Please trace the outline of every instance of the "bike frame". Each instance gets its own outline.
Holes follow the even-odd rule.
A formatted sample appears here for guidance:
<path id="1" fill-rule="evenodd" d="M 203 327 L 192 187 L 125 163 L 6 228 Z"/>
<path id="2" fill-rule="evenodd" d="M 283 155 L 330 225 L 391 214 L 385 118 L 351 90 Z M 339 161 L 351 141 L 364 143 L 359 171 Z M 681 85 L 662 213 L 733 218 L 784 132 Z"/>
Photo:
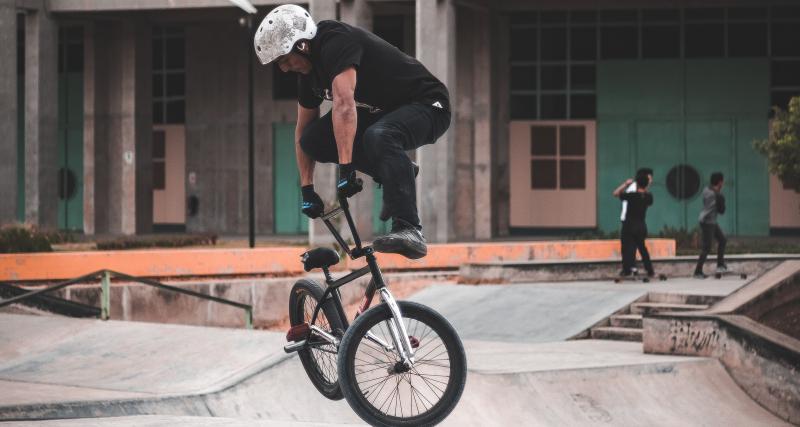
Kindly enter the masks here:
<path id="1" fill-rule="evenodd" d="M 339 206 L 320 217 L 340 246 L 350 258 L 354 260 L 362 257 L 366 258 L 367 266 L 352 272 L 338 279 L 334 280 L 327 267 L 323 269 L 327 286 L 321 299 L 321 303 L 316 306 L 311 320 L 309 329 L 304 340 L 286 346 L 285 351 L 290 352 L 312 347 L 318 347 L 323 345 L 332 344 L 338 347 L 339 341 L 336 337 L 329 334 L 314 325 L 323 304 L 331 300 L 345 329 L 350 326 L 342 303 L 339 288 L 367 274 L 372 274 L 372 279 L 366 290 L 356 317 L 369 308 L 376 292 L 380 295 L 381 301 L 386 304 L 392 314 L 392 321 L 388 324 L 393 343 L 390 345 L 372 334 L 368 334 L 367 338 L 389 351 L 397 351 L 405 365 L 409 367 L 413 366 L 414 360 L 414 352 L 398 305 L 385 283 L 374 253 L 374 249 L 370 246 L 363 246 L 357 231 L 349 209 L 349 204 L 346 198 L 339 198 Z M 344 214 L 354 242 L 354 247 L 350 247 L 330 220 L 342 214 Z M 319 336 L 323 341 L 312 342 L 312 334 Z"/>

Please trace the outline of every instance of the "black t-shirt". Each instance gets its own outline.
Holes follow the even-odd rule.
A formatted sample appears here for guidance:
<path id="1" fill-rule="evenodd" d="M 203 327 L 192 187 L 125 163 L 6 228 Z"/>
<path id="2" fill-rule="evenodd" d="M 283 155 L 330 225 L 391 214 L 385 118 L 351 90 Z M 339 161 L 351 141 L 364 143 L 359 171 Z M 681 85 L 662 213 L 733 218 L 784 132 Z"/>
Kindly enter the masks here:
<path id="1" fill-rule="evenodd" d="M 415 103 L 433 104 L 438 101 L 442 107 L 449 110 L 449 94 L 444 84 L 435 77 L 416 59 L 407 55 L 387 42 L 368 31 L 334 20 L 319 21 L 316 36 L 310 41 L 312 69 L 309 75 L 300 74 L 298 78 L 298 101 L 304 108 L 317 108 L 324 99 L 331 99 L 332 94 L 331 89 L 333 79 L 348 67 L 355 66 L 357 74 L 354 98 L 360 107 L 372 107 L 385 111 L 390 111 L 400 106 Z"/>
<path id="2" fill-rule="evenodd" d="M 647 208 L 653 204 L 653 197 L 651 193 L 647 192 L 641 193 L 643 192 L 626 192 L 620 193 L 619 197 L 620 199 L 628 202 L 627 207 L 627 212 L 625 222 L 644 222 Z"/>

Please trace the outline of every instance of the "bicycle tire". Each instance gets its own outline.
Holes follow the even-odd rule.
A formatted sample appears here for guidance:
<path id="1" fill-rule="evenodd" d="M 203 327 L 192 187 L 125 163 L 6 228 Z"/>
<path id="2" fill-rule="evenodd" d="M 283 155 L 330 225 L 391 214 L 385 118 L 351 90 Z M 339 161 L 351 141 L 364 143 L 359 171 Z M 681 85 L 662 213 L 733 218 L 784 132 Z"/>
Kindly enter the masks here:
<path id="1" fill-rule="evenodd" d="M 445 318 L 431 308 L 413 302 L 399 301 L 399 306 L 410 335 L 418 338 L 419 345 L 415 352 L 416 363 L 408 375 L 382 371 L 391 367 L 393 361 L 378 361 L 382 354 L 371 352 L 377 347 L 386 357 L 393 356 L 397 361 L 397 356 L 381 349 L 369 340 L 364 352 L 359 352 L 364 337 L 373 327 L 393 318 L 387 304 L 379 304 L 359 316 L 347 330 L 342 340 L 338 357 L 339 384 L 346 400 L 353 410 L 368 424 L 379 426 L 407 426 L 434 425 L 445 419 L 456 406 L 463 392 L 467 376 L 466 359 L 463 345 L 455 330 Z M 388 380 L 384 380 L 382 385 L 377 385 L 381 379 L 363 379 L 370 375 L 383 375 L 394 376 L 399 403 L 401 385 L 409 390 L 410 410 L 426 405 L 423 393 L 430 393 L 422 388 L 426 383 L 433 395 L 440 386 L 444 389 L 437 403 L 430 402 L 430 408 L 413 416 L 403 417 L 403 401 L 395 406 L 394 416 L 386 412 L 372 403 L 369 396 L 376 396 L 376 402 L 383 399 L 382 392 Z M 449 366 L 445 367 L 443 362 L 432 362 L 426 356 L 438 361 L 442 351 L 436 347 L 426 347 L 428 342 L 435 344 L 436 340 L 425 335 L 419 336 L 414 321 L 423 324 L 439 336 L 448 356 Z M 432 375 L 435 379 L 426 380 L 416 369 L 427 369 L 431 367 L 439 368 L 441 373 L 448 372 L 446 386 L 441 379 L 444 375 Z M 376 363 L 365 363 L 373 361 L 356 358 L 357 354 L 375 358 Z M 412 380 L 421 378 L 420 388 L 414 387 Z M 356 360 L 361 362 L 361 371 L 357 373 Z M 400 417 L 396 414 L 398 405 L 400 409 Z M 403 386 L 403 380 L 407 380 L 408 386 Z M 357 377 L 358 373 L 362 376 L 362 382 Z M 359 384 L 364 384 L 363 390 Z"/>
<path id="2" fill-rule="evenodd" d="M 339 386 L 336 360 L 336 354 L 330 355 L 329 351 L 337 351 L 332 345 L 323 347 L 300 350 L 298 354 L 305 371 L 312 383 L 322 395 L 331 400 L 340 400 L 344 397 Z M 322 287 L 314 281 L 303 279 L 296 282 L 291 291 L 289 302 L 290 321 L 292 326 L 304 323 L 310 323 L 314 309 L 321 299 L 324 293 Z M 316 325 L 337 336 L 342 337 L 343 331 L 342 322 L 332 301 L 329 299 L 322 307 L 315 323 Z"/>

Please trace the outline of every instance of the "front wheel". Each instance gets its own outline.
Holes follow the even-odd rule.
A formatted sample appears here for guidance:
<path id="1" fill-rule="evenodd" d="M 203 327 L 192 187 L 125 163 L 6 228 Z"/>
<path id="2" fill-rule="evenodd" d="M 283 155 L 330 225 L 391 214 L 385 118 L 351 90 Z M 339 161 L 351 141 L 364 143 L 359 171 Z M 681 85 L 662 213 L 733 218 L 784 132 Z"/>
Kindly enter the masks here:
<path id="1" fill-rule="evenodd" d="M 399 305 L 410 340 L 415 348 L 415 362 L 410 369 L 404 367 L 397 352 L 380 344 L 393 345 L 389 325 L 394 320 L 387 304 L 381 304 L 360 315 L 346 332 L 340 345 L 338 359 L 339 384 L 344 396 L 354 411 L 365 421 L 371 425 L 388 426 L 404 426 L 433 425 L 442 421 L 456 406 L 462 394 L 466 379 L 466 358 L 462 343 L 456 332 L 447 320 L 431 308 L 416 303 L 401 301 Z"/>

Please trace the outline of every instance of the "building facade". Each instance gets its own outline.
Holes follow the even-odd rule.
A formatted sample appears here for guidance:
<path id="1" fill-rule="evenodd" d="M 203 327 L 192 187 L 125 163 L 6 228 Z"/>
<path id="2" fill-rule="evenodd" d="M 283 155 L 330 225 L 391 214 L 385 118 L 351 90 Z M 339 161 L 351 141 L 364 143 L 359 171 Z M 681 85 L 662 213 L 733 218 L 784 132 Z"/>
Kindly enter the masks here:
<path id="1" fill-rule="evenodd" d="M 454 113 L 451 128 L 437 143 L 412 153 L 421 166 L 417 198 L 426 235 L 431 241 L 482 240 L 517 235 L 619 229 L 619 203 L 610 192 L 639 167 L 654 168 L 654 205 L 647 215 L 651 234 L 668 227 L 693 229 L 701 204 L 700 193 L 712 171 L 724 172 L 729 210 L 722 218 L 723 229 L 733 235 L 765 235 L 800 230 L 800 197 L 767 172 L 765 159 L 752 149 L 752 140 L 767 137 L 771 105 L 785 106 L 792 95 L 800 95 L 800 6 L 786 1 L 634 1 L 418 0 L 414 1 L 312 0 L 306 4 L 315 20 L 338 19 L 369 29 L 420 60 L 450 88 Z M 0 132 L 6 137 L 0 140 L 0 223 L 20 221 L 96 234 L 131 234 L 164 231 L 211 231 L 223 234 L 246 234 L 249 226 L 248 169 L 249 94 L 253 93 L 255 188 L 255 228 L 258 235 L 316 233 L 299 211 L 300 194 L 294 157 L 295 79 L 253 60 L 252 41 L 241 11 L 224 0 L 112 0 L 91 2 L 74 0 L 0 0 Z M 382 232 L 387 226 L 377 220 L 381 190 L 368 181 L 367 190 L 356 198 L 357 222 L 365 235 Z M 333 199 L 334 168 L 320 165 L 314 178 L 324 198 Z M 256 24 L 278 1 L 259 0 Z M 248 67 L 253 67 L 253 82 L 248 81 Z"/>

